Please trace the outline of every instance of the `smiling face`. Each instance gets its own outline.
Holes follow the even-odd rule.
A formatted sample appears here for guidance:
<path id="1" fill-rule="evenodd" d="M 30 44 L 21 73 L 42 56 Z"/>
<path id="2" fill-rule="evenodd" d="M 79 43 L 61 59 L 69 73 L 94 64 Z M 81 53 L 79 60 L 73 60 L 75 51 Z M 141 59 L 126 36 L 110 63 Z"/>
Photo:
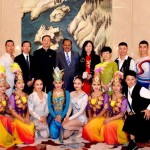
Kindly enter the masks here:
<path id="1" fill-rule="evenodd" d="M 29 54 L 31 49 L 30 43 L 26 42 L 28 43 L 24 43 L 22 47 L 22 52 L 26 54 Z"/>
<path id="2" fill-rule="evenodd" d="M 25 85 L 23 81 L 16 81 L 15 85 L 16 89 L 21 90 L 25 89 L 24 88 L 24 84 Z"/>
<path id="3" fill-rule="evenodd" d="M 46 49 L 50 48 L 51 41 L 50 37 L 46 36 L 45 36 L 42 41 L 43 48 L 47 48 Z"/>
<path id="4" fill-rule="evenodd" d="M 101 55 L 104 62 L 107 61 L 109 61 L 111 57 L 111 53 L 108 51 L 104 52 L 103 51 Z"/>
<path id="5" fill-rule="evenodd" d="M 77 78 L 77 79 L 74 80 L 74 87 L 76 91 L 78 91 L 82 89 L 83 84 L 81 80 Z"/>
<path id="6" fill-rule="evenodd" d="M 85 50 L 88 56 L 89 55 L 90 55 L 92 51 L 93 48 L 91 43 L 90 42 L 86 44 L 88 45 L 85 46 Z"/>
<path id="7" fill-rule="evenodd" d="M 6 91 L 6 86 L 4 85 L 0 85 L 0 93 L 5 93 Z"/>
<path id="8" fill-rule="evenodd" d="M 136 78 L 134 76 L 128 75 L 127 75 L 125 80 L 129 88 L 130 88 L 136 84 Z"/>
<path id="9" fill-rule="evenodd" d="M 120 45 L 122 46 L 119 46 L 118 50 L 120 58 L 121 57 L 125 57 L 127 55 L 128 47 L 124 45 Z"/>
<path id="10" fill-rule="evenodd" d="M 112 88 L 113 88 L 114 93 L 120 93 L 122 88 L 122 86 L 120 82 L 113 82 Z"/>
<path id="11" fill-rule="evenodd" d="M 148 54 L 148 50 L 149 48 L 147 44 L 140 44 L 139 47 L 139 51 L 141 56 L 147 56 Z"/>
<path id="12" fill-rule="evenodd" d="M 55 87 L 56 90 L 58 90 L 62 89 L 63 81 L 61 80 L 59 81 L 54 81 L 53 83 Z"/>
<path id="13" fill-rule="evenodd" d="M 67 40 L 65 40 L 63 44 L 63 49 L 66 53 L 67 52 L 71 51 L 72 47 L 72 45 L 71 41 Z"/>
<path id="14" fill-rule="evenodd" d="M 42 91 L 43 87 L 43 83 L 42 80 L 39 79 L 35 81 L 33 86 L 35 91 L 38 92 Z"/>
<path id="15" fill-rule="evenodd" d="M 101 86 L 100 83 L 94 82 L 92 83 L 92 87 L 94 91 L 95 92 L 100 91 Z"/>

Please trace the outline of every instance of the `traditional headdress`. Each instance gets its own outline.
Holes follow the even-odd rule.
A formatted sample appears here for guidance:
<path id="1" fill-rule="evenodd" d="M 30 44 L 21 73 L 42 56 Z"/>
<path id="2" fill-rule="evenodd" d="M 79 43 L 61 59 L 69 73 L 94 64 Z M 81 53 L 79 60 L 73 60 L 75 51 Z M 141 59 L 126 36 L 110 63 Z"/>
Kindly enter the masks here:
<path id="1" fill-rule="evenodd" d="M 121 82 L 119 81 L 123 79 L 123 73 L 119 71 L 116 71 L 114 74 L 113 78 L 113 82 Z"/>
<path id="2" fill-rule="evenodd" d="M 59 69 L 57 66 L 54 70 L 53 75 L 54 81 L 61 81 L 64 73 L 64 71 Z"/>
<path id="3" fill-rule="evenodd" d="M 6 80 L 5 69 L 1 64 L 0 66 L 0 85 L 4 86 L 5 84 L 6 86 Z"/>
<path id="4" fill-rule="evenodd" d="M 100 74 L 99 73 L 95 73 L 93 77 L 92 82 L 94 82 L 98 84 L 100 84 Z"/>
<path id="5" fill-rule="evenodd" d="M 0 86 L 5 86 L 6 84 L 6 80 L 5 69 L 1 64 L 0 67 Z M 3 113 L 4 112 L 6 108 L 7 102 L 8 97 L 6 95 L 4 99 L 0 98 L 0 113 Z"/>
<path id="6" fill-rule="evenodd" d="M 14 74 L 15 74 L 15 78 L 17 81 L 18 82 L 24 82 L 22 74 L 22 71 L 18 63 L 12 63 L 11 65 L 11 69 Z"/>

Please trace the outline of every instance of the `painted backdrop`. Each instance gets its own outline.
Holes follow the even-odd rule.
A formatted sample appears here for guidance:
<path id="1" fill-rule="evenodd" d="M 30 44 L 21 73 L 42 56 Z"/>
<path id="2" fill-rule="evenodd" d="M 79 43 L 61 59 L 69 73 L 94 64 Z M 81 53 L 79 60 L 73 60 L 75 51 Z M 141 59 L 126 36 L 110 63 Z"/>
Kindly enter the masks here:
<path id="1" fill-rule="evenodd" d="M 95 51 L 98 53 L 101 48 L 105 45 L 112 47 L 112 0 L 22 0 L 22 41 L 27 40 L 31 41 L 32 47 L 32 52 L 40 48 L 41 44 L 41 40 L 43 35 L 50 35 L 52 39 L 52 44 L 50 48 L 56 50 L 61 49 L 61 43 L 63 38 L 70 38 L 73 42 L 73 50 L 78 51 L 80 54 L 84 41 L 89 40 L 93 41 L 95 47 Z"/>

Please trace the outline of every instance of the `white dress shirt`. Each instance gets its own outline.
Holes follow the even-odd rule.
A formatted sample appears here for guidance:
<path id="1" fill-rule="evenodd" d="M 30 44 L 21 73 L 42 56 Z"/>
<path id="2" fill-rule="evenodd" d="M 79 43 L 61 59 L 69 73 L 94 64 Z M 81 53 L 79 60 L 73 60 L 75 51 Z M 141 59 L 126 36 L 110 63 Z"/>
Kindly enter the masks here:
<path id="1" fill-rule="evenodd" d="M 118 59 L 119 63 L 119 70 L 120 70 L 125 60 L 127 60 L 129 56 L 127 54 L 123 60 L 119 57 Z M 131 58 L 129 69 L 130 70 L 136 71 L 135 61 L 132 59 Z"/>
<path id="2" fill-rule="evenodd" d="M 7 82 L 10 86 L 10 88 L 6 90 L 6 93 L 8 97 L 12 94 L 14 86 L 14 79 L 15 75 L 14 74 L 11 70 L 10 64 L 11 65 L 14 61 L 13 60 L 7 52 L 3 54 L 0 58 L 0 66 L 1 64 L 4 68 L 5 66 L 6 72 L 6 80 Z"/>
<path id="3" fill-rule="evenodd" d="M 64 51 L 65 57 L 66 59 L 68 54 L 70 61 L 71 63 L 71 51 L 67 52 Z"/>
<path id="4" fill-rule="evenodd" d="M 140 91 L 140 96 L 147 99 L 150 99 L 150 91 L 144 87 L 142 87 Z M 134 88 L 135 86 L 135 85 L 130 88 L 128 88 L 128 97 L 127 97 L 130 104 L 131 106 L 132 104 L 132 100 L 131 96 Z M 127 111 L 128 112 L 132 111 L 131 110 L 128 104 Z M 147 108 L 149 111 L 150 109 L 150 103 Z"/>

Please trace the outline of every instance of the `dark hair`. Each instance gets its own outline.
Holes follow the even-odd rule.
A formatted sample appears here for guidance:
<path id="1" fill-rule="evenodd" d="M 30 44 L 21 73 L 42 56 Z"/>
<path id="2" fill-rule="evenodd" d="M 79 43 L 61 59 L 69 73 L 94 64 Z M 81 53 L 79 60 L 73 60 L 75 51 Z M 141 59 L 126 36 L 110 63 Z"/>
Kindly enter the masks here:
<path id="1" fill-rule="evenodd" d="M 128 47 L 127 43 L 123 42 L 121 42 L 118 44 L 118 48 L 120 46 L 124 46 Z"/>
<path id="2" fill-rule="evenodd" d="M 86 41 L 85 41 L 82 47 L 82 56 L 85 57 L 87 55 L 85 50 L 85 46 L 86 47 L 88 43 L 91 43 L 92 47 L 91 55 L 93 56 L 95 53 L 94 49 L 94 45 L 92 41 L 88 40 Z"/>
<path id="3" fill-rule="evenodd" d="M 14 46 L 14 41 L 12 40 L 8 40 L 5 42 L 5 46 L 6 46 L 8 42 L 12 42 Z"/>
<path id="4" fill-rule="evenodd" d="M 15 77 L 14 82 L 15 86 L 17 82 L 18 81 L 16 77 Z M 25 83 L 23 79 L 22 79 L 24 83 Z"/>
<path id="5" fill-rule="evenodd" d="M 21 47 L 22 45 L 22 48 L 25 43 L 29 43 L 31 48 L 31 42 L 29 41 L 23 41 Z"/>
<path id="6" fill-rule="evenodd" d="M 132 70 L 128 70 L 130 71 L 125 72 L 124 78 L 125 80 L 128 75 L 131 76 L 135 77 L 136 79 L 136 72 Z"/>
<path id="7" fill-rule="evenodd" d="M 142 40 L 139 44 L 140 47 L 140 44 L 147 44 L 145 45 L 149 46 L 148 42 L 144 40 Z"/>
<path id="8" fill-rule="evenodd" d="M 77 78 L 78 79 L 83 83 L 84 81 L 81 75 L 78 75 L 74 77 L 74 82 Z"/>
<path id="9" fill-rule="evenodd" d="M 106 46 L 102 48 L 100 52 L 102 56 L 102 54 L 103 52 L 107 52 L 112 53 L 112 49 L 110 47 L 106 47 Z"/>
<path id="10" fill-rule="evenodd" d="M 72 46 L 72 41 L 69 39 L 65 38 L 64 40 L 63 38 L 62 44 L 64 45 L 65 40 L 66 41 L 70 41 L 70 42 Z"/>
<path id="11" fill-rule="evenodd" d="M 41 80 L 43 84 L 43 80 L 40 78 L 35 78 L 33 82 L 33 87 L 34 85 L 37 80 Z"/>
<path id="12" fill-rule="evenodd" d="M 42 42 L 45 37 L 49 37 L 51 41 L 51 36 L 49 35 L 44 35 L 42 38 Z"/>

